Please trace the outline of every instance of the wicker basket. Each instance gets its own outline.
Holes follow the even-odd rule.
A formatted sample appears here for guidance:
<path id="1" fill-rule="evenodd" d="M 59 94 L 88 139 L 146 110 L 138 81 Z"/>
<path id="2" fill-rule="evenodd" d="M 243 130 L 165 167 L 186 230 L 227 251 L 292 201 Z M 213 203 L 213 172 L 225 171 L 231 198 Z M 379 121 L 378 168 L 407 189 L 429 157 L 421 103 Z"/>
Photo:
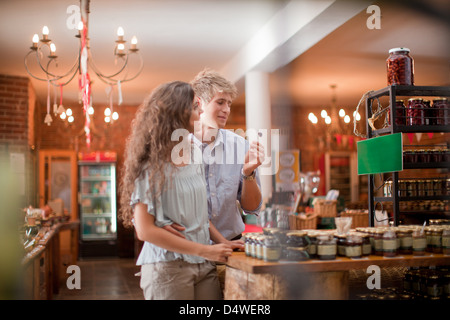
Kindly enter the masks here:
<path id="1" fill-rule="evenodd" d="M 337 200 L 332 200 L 316 199 L 314 203 L 314 212 L 320 217 L 336 217 L 337 213 Z"/>
<path id="2" fill-rule="evenodd" d="M 358 227 L 367 227 L 369 226 L 369 222 L 368 211 L 366 210 L 348 210 L 340 213 L 341 218 L 342 217 L 352 217 L 352 224 L 351 228 L 354 229 Z"/>
<path id="3" fill-rule="evenodd" d="M 314 229 L 318 228 L 317 227 L 317 214 L 313 213 L 309 213 L 305 215 L 298 215 L 290 214 L 289 217 L 289 228 L 292 230 Z"/>

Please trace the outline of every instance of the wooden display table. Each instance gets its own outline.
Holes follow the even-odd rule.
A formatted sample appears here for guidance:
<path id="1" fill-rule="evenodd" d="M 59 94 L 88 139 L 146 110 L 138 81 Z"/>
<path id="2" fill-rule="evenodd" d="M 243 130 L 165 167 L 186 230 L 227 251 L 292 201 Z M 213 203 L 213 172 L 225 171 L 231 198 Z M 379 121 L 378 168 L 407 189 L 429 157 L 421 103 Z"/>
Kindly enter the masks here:
<path id="1" fill-rule="evenodd" d="M 79 221 L 72 221 L 64 222 L 53 225 L 50 229 L 39 242 L 37 246 L 31 251 L 26 254 L 22 261 L 24 280 L 24 298 L 37 300 L 42 299 L 52 299 L 54 293 L 58 293 L 59 291 L 61 273 L 60 244 L 60 231 L 67 230 L 71 230 L 71 246 L 75 260 L 72 264 L 76 264 L 76 258 L 78 254 L 78 243 Z"/>
<path id="2" fill-rule="evenodd" d="M 266 262 L 262 260 L 246 256 L 244 252 L 235 252 L 228 259 L 225 282 L 225 299 L 235 300 L 244 299 L 254 300 L 259 299 L 273 300 L 292 299 L 347 300 L 349 295 L 348 288 L 349 270 L 356 269 L 366 269 L 372 265 L 380 267 L 410 267 L 450 265 L 450 256 L 428 253 L 424 256 L 401 255 L 391 258 L 373 255 L 359 259 L 352 259 L 344 257 L 338 257 L 334 260 L 323 261 L 316 259 L 299 262 L 282 261 L 276 262 Z"/>

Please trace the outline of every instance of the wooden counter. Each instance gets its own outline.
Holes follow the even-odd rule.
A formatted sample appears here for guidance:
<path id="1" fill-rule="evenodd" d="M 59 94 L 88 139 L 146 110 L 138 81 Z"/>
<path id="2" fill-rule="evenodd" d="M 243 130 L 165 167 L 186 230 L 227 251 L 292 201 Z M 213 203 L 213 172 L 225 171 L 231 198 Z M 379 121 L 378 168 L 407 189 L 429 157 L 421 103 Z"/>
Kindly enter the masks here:
<path id="1" fill-rule="evenodd" d="M 70 230 L 71 234 L 71 246 L 75 259 L 72 264 L 76 264 L 76 259 L 78 252 L 78 240 L 79 220 L 63 222 L 54 225 L 47 231 L 42 239 L 40 239 L 36 247 L 25 255 L 22 260 L 23 273 L 24 279 L 23 283 L 24 289 L 23 288 L 24 299 L 31 299 L 35 300 L 44 299 L 52 299 L 54 293 L 58 293 L 60 284 L 60 280 L 62 272 L 60 254 L 60 231 L 66 230 Z"/>
<path id="2" fill-rule="evenodd" d="M 276 262 L 266 262 L 262 260 L 246 256 L 244 252 L 236 252 L 228 258 L 225 283 L 225 299 L 314 299 L 325 300 L 348 299 L 348 270 L 357 269 L 366 269 L 372 265 L 380 267 L 409 267 L 450 265 L 450 256 L 428 253 L 424 256 L 401 255 L 391 258 L 373 255 L 359 259 L 352 259 L 344 257 L 338 257 L 334 260 L 325 261 L 316 259 L 299 262 L 282 261 Z"/>

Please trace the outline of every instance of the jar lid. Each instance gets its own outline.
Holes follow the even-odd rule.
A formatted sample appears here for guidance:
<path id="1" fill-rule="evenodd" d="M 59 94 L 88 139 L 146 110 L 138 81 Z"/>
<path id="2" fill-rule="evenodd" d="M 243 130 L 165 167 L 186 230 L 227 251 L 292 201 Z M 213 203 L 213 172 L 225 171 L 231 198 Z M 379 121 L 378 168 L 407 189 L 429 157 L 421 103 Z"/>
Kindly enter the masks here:
<path id="1" fill-rule="evenodd" d="M 299 237 L 303 237 L 307 235 L 308 234 L 304 231 L 303 231 L 297 230 L 299 231 L 293 231 L 286 234 L 287 237 L 292 237 L 290 236 Z"/>
<path id="2" fill-rule="evenodd" d="M 420 98 L 414 97 L 416 98 L 411 98 L 407 100 L 409 101 L 424 101 L 422 100 L 424 99 Z"/>
<path id="3" fill-rule="evenodd" d="M 389 50 L 389 53 L 391 53 L 399 51 L 403 51 L 410 52 L 410 49 L 409 48 L 399 47 L 397 48 L 393 48 Z"/>

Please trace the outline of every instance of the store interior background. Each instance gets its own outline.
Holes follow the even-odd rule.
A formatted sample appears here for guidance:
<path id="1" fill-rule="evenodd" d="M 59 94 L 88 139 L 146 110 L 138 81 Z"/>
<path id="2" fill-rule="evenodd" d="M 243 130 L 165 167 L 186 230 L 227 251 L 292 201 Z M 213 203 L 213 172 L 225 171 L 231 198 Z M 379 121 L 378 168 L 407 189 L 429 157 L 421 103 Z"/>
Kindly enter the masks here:
<path id="1" fill-rule="evenodd" d="M 43 25 L 49 25 L 51 38 L 56 42 L 61 66 L 68 65 L 75 58 L 78 41 L 65 26 L 67 6 L 79 3 L 75 0 L 57 1 L 21 1 L 0 2 L 0 17 L 3 48 L 0 52 L 0 148 L 1 154 L 24 153 L 26 162 L 25 192 L 19 200 L 20 208 L 39 205 L 39 180 L 38 163 L 40 150 L 106 151 L 111 150 L 117 152 L 119 182 L 125 142 L 132 120 L 139 105 L 157 84 L 173 80 L 190 81 L 204 66 L 215 69 L 237 82 L 240 94 L 233 104 L 228 123 L 230 129 L 246 129 L 245 73 L 255 70 L 268 73 L 270 82 L 271 127 L 282 129 L 283 149 L 300 149 L 302 173 L 323 169 L 323 157 L 326 152 L 335 151 L 355 152 L 357 139 L 350 143 L 348 137 L 353 137 L 353 121 L 331 131 L 324 123 L 313 125 L 307 118 L 311 111 L 318 116 L 322 108 L 332 112 L 333 96 L 336 100 L 334 112 L 342 108 L 351 116 L 362 95 L 368 91 L 381 89 L 387 85 L 385 61 L 390 48 L 403 46 L 410 49 L 415 62 L 415 85 L 449 86 L 450 21 L 448 1 L 400 1 L 374 2 L 336 0 L 308 26 L 298 31 L 299 43 L 305 38 L 310 45 L 298 48 L 299 54 L 291 59 L 282 44 L 266 56 L 266 60 L 255 66 L 236 71 L 240 52 L 271 18 L 293 1 L 137 1 L 91 1 L 90 34 L 92 50 L 100 69 L 107 73 L 114 67 L 113 48 L 115 32 L 119 25 L 125 29 L 125 37 L 129 40 L 133 34 L 138 37 L 138 44 L 144 59 L 144 69 L 139 78 L 122 86 L 124 103 L 114 108 L 119 112 L 119 120 L 106 126 L 101 115 L 107 103 L 104 85 L 93 76 L 94 133 L 91 148 L 87 148 L 82 130 L 83 124 L 83 112 L 77 98 L 77 79 L 64 92 L 64 105 L 72 107 L 76 121 L 70 126 L 61 121 L 54 121 L 50 127 L 45 124 L 47 84 L 28 78 L 23 62 L 34 33 L 40 33 Z M 134 233 L 118 223 L 119 257 L 133 257 L 135 253 Z M 381 8 L 381 29 L 368 29 L 366 23 L 370 15 L 365 10 L 372 2 Z M 448 142 L 448 134 L 428 136 L 424 133 L 420 138 L 422 144 Z M 362 104 L 360 111 L 362 119 L 358 125 L 358 131 L 365 133 L 364 108 Z M 354 14 L 340 14 L 346 8 L 359 8 Z M 320 36 L 319 26 L 327 26 L 331 29 Z M 318 194 L 326 193 L 323 178 Z M 345 138 L 338 143 L 335 133 Z M 360 201 L 365 201 L 362 184 Z M 340 120 L 335 113 L 333 122 Z M 330 85 L 336 85 L 334 92 Z"/>

